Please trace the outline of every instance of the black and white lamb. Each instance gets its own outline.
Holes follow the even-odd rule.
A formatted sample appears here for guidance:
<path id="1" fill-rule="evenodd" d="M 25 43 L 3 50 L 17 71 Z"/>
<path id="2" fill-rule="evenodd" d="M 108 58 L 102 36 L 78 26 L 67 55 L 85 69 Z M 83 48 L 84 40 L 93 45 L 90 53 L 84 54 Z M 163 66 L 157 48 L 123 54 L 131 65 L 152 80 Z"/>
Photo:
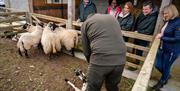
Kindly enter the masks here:
<path id="1" fill-rule="evenodd" d="M 66 78 L 65 77 L 65 82 L 71 86 L 73 88 L 74 88 L 75 91 L 85 91 L 87 87 L 88 82 L 87 84 L 87 78 L 84 73 L 83 73 L 81 69 L 76 69 L 75 71 L 75 75 L 79 77 L 80 81 L 81 79 L 83 83 L 81 89 L 76 86 Z"/>

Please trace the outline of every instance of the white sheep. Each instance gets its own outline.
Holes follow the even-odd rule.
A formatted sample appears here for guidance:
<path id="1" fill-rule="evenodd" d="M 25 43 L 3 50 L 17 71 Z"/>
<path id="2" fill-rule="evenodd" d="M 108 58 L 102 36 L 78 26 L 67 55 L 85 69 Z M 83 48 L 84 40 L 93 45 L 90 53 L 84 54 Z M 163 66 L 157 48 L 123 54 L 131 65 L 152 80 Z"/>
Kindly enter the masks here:
<path id="1" fill-rule="evenodd" d="M 17 45 L 19 54 L 21 55 L 19 56 L 22 56 L 22 52 L 24 52 L 26 57 L 28 58 L 28 55 L 27 50 L 28 50 L 34 45 L 38 45 L 40 42 L 43 30 L 41 26 L 37 25 L 35 27 L 34 25 L 34 30 L 31 32 L 27 32 L 22 34 L 18 41 Z"/>
<path id="2" fill-rule="evenodd" d="M 75 30 L 69 29 L 65 29 L 61 27 L 59 27 L 59 32 L 56 34 L 58 34 L 61 41 L 61 45 L 65 47 L 67 49 L 65 50 L 71 51 L 73 58 L 74 56 L 74 50 L 78 43 L 78 32 Z"/>
<path id="3" fill-rule="evenodd" d="M 56 28 L 59 27 L 54 24 L 55 23 L 49 22 L 45 28 L 44 28 L 41 40 L 41 43 L 43 47 L 43 49 L 45 53 L 45 54 L 49 54 L 49 58 L 51 58 L 52 54 L 52 53 L 56 53 L 61 50 L 61 46 L 60 39 L 58 36 L 56 29 L 57 30 Z"/>

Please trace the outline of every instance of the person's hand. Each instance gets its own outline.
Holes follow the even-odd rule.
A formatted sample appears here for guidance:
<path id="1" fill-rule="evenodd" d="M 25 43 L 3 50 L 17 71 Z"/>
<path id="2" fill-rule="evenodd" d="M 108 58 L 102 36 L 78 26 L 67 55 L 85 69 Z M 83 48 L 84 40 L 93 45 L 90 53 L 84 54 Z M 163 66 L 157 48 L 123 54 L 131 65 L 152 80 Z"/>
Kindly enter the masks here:
<path id="1" fill-rule="evenodd" d="M 138 33 L 138 31 L 133 31 L 136 33 Z"/>
<path id="2" fill-rule="evenodd" d="M 156 35 L 156 39 L 160 39 L 162 36 L 162 34 L 160 33 Z"/>

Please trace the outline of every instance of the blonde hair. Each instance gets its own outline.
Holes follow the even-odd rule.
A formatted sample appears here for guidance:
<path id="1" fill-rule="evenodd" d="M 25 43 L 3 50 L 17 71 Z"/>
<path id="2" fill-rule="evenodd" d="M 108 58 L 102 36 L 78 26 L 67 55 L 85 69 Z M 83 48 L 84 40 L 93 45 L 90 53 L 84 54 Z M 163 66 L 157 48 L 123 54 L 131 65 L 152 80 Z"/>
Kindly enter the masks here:
<path id="1" fill-rule="evenodd" d="M 179 13 L 175 5 L 173 4 L 172 4 L 165 6 L 162 10 L 162 12 L 166 11 L 168 11 L 168 12 L 171 17 L 171 19 L 173 19 L 179 16 Z M 162 13 L 162 14 L 163 14 L 164 13 Z"/>

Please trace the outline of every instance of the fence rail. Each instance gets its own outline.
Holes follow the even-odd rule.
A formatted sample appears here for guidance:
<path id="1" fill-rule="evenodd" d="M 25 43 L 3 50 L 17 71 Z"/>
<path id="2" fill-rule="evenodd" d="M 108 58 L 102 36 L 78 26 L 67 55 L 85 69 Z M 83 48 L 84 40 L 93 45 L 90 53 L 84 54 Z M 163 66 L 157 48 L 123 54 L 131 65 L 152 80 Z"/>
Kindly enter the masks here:
<path id="1" fill-rule="evenodd" d="M 131 91 L 147 91 L 148 86 L 150 79 L 154 63 L 155 63 L 155 59 L 156 55 L 160 42 L 160 41 L 159 39 L 155 39 L 148 54 L 142 67 L 140 72 L 134 85 Z"/>

